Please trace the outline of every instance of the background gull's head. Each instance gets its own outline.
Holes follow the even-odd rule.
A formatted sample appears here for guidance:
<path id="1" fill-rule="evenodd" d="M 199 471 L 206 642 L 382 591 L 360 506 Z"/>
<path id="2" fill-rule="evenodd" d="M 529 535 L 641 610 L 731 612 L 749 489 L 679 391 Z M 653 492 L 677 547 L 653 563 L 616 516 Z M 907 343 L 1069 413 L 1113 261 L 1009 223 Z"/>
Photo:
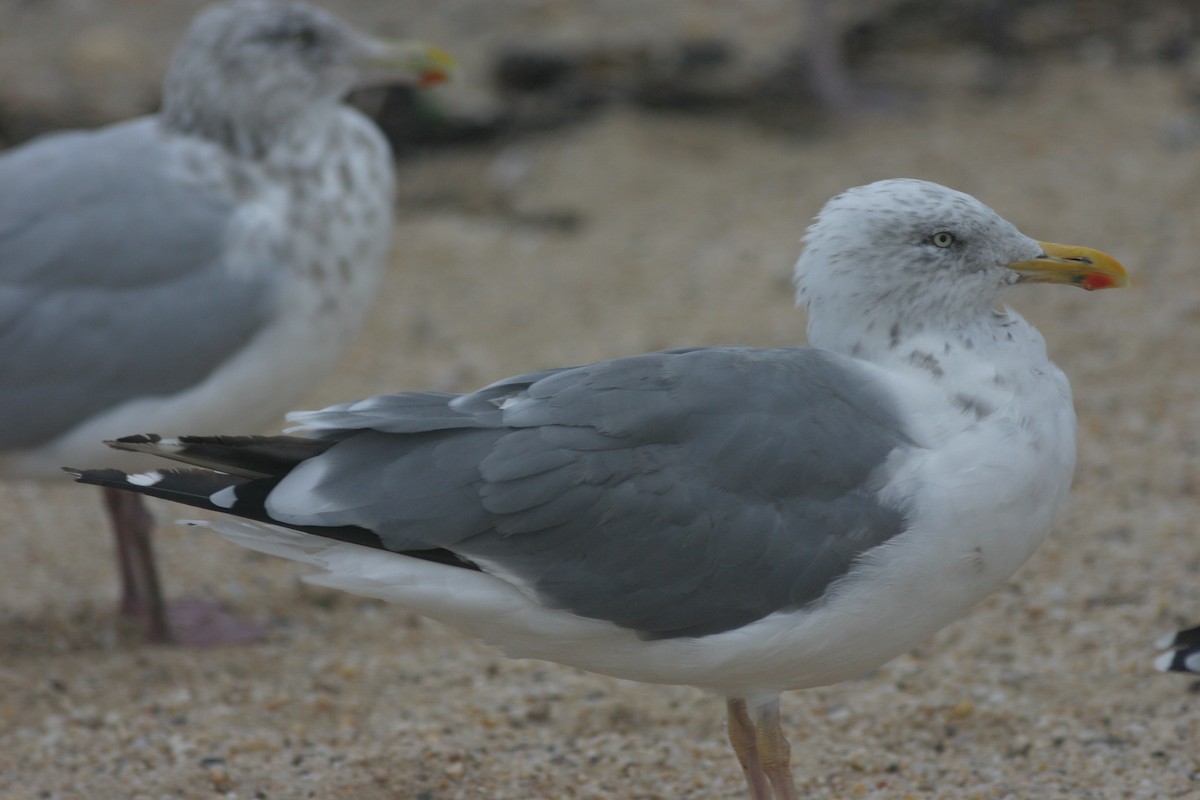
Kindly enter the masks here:
<path id="1" fill-rule="evenodd" d="M 173 57 L 164 85 L 163 118 L 168 127 L 219 141 L 238 151 L 262 151 L 273 136 L 311 115 L 333 108 L 353 88 L 391 80 L 425 84 L 443 79 L 454 65 L 450 57 L 438 48 L 415 42 L 391 42 L 370 37 L 322 9 L 304 3 L 278 0 L 235 0 L 205 9 L 192 23 Z"/>

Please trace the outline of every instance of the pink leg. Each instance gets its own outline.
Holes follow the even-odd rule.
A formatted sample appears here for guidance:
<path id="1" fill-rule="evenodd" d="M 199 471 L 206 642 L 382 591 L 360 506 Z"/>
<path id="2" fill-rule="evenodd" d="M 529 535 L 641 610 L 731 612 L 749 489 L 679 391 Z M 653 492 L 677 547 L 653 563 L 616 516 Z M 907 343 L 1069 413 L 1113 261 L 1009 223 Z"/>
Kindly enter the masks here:
<path id="1" fill-rule="evenodd" d="M 135 493 L 105 487 L 102 491 L 116 540 L 118 566 L 122 582 L 120 613 L 138 620 L 148 641 L 160 644 L 178 644 L 190 646 L 205 646 L 251 642 L 264 638 L 266 631 L 260 626 L 234 617 L 215 603 L 199 599 L 188 599 L 165 604 L 153 551 L 152 538 L 153 519 L 145 507 L 143 498 Z"/>
<path id="2" fill-rule="evenodd" d="M 771 800 L 771 790 L 758 758 L 756 736 L 753 722 L 750 718 L 745 699 L 738 698 L 727 700 L 727 713 L 728 717 L 727 730 L 729 740 L 738 759 L 751 792 L 752 800 Z"/>
<path id="3" fill-rule="evenodd" d="M 844 117 L 865 112 L 892 112 L 902 110 L 904 105 L 902 99 L 882 92 L 872 92 L 852 84 L 845 61 L 842 32 L 830 15 L 836 0 L 808 0 L 807 40 L 805 44 L 813 91 L 821 105 L 830 112 Z"/>
<path id="4" fill-rule="evenodd" d="M 782 730 L 778 697 L 772 702 L 759 708 L 755 729 L 757 736 L 757 746 L 760 763 L 773 789 L 776 800 L 797 800 L 798 795 L 790 765 L 790 746 Z"/>
<path id="5" fill-rule="evenodd" d="M 753 800 L 797 800 L 798 796 L 790 765 L 790 747 L 781 729 L 778 697 L 771 701 L 754 707 L 753 714 L 744 698 L 732 698 L 727 701 L 729 739 L 741 765 Z"/>
<path id="6" fill-rule="evenodd" d="M 809 55 L 813 89 L 818 98 L 827 109 L 839 114 L 848 114 L 855 110 L 856 100 L 845 71 L 841 43 L 841 32 L 837 31 L 829 17 L 830 0 L 809 0 L 809 18 L 807 28 L 807 49 Z"/>
<path id="7" fill-rule="evenodd" d="M 173 639 L 168 623 L 151 540 L 153 520 L 139 495 L 105 487 L 102 491 L 115 536 L 118 562 L 122 584 L 120 607 L 121 614 L 139 619 L 148 640 L 155 643 L 170 643 Z"/>

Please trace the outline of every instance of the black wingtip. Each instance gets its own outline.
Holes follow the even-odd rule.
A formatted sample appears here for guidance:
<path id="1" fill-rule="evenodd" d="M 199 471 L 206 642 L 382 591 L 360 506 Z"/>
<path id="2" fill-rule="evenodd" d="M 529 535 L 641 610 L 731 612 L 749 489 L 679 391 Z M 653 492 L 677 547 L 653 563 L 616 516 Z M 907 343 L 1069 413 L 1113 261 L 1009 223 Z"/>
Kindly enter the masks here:
<path id="1" fill-rule="evenodd" d="M 70 467 L 62 467 L 63 471 L 74 477 L 75 482 L 106 487 L 131 488 L 127 473 L 114 469 L 85 469 Z"/>
<path id="2" fill-rule="evenodd" d="M 157 434 L 137 434 L 120 437 L 113 440 L 106 440 L 106 444 L 113 446 L 124 444 L 156 444 L 162 441 L 162 437 Z"/>

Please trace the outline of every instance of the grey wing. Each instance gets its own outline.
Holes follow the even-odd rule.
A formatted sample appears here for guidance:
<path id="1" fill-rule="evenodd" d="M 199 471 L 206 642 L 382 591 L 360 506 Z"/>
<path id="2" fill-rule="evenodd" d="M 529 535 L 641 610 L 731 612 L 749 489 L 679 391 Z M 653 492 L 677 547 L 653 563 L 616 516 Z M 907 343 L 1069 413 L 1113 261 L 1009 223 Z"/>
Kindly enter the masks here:
<path id="1" fill-rule="evenodd" d="M 151 118 L 91 132 L 51 135 L 0 156 L 0 414 L 12 422 L 0 431 L 0 449 L 35 446 L 87 418 L 133 397 L 172 394 L 198 382 L 239 348 L 263 323 L 269 311 L 269 286 L 260 273 L 235 279 L 223 266 L 225 239 L 233 210 L 228 200 L 175 179 Z"/>
<path id="2" fill-rule="evenodd" d="M 893 451 L 912 446 L 885 392 L 825 352 L 803 349 L 705 348 L 647 355 L 545 373 L 533 381 L 506 382 L 511 392 L 487 397 L 466 395 L 461 406 L 483 401 L 501 413 L 487 425 L 446 423 L 445 429 L 400 435 L 361 430 L 293 472 L 267 501 L 272 517 L 308 524 L 353 524 L 373 529 L 391 550 L 444 547 L 528 585 L 545 603 L 635 630 L 647 638 L 708 635 L 737 627 L 776 611 L 816 602 L 859 555 L 904 530 L 906 509 L 885 504 L 876 493 L 882 465 Z"/>
<path id="3" fill-rule="evenodd" d="M 390 433 L 413 433 L 461 428 L 494 428 L 504 426 L 502 407 L 508 400 L 521 395 L 534 383 L 552 374 L 572 370 L 575 366 L 534 372 L 508 378 L 469 394 L 456 394 L 439 392 L 405 392 L 371 397 L 366 399 L 333 405 L 316 411 L 300 411 L 288 413 L 287 419 L 295 424 L 289 431 L 303 431 L 313 438 L 345 438 L 346 433 L 366 429 Z"/>

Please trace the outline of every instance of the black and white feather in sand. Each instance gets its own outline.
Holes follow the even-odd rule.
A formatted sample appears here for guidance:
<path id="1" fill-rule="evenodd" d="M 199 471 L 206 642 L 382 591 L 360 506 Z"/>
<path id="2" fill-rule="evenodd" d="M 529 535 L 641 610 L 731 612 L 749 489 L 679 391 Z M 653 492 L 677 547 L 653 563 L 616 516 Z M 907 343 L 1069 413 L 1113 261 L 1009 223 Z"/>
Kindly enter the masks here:
<path id="1" fill-rule="evenodd" d="M 1155 666 L 1162 671 L 1200 674 L 1200 626 L 1178 631 L 1165 637 L 1158 642 L 1159 649 L 1164 650 L 1155 660 Z"/>

